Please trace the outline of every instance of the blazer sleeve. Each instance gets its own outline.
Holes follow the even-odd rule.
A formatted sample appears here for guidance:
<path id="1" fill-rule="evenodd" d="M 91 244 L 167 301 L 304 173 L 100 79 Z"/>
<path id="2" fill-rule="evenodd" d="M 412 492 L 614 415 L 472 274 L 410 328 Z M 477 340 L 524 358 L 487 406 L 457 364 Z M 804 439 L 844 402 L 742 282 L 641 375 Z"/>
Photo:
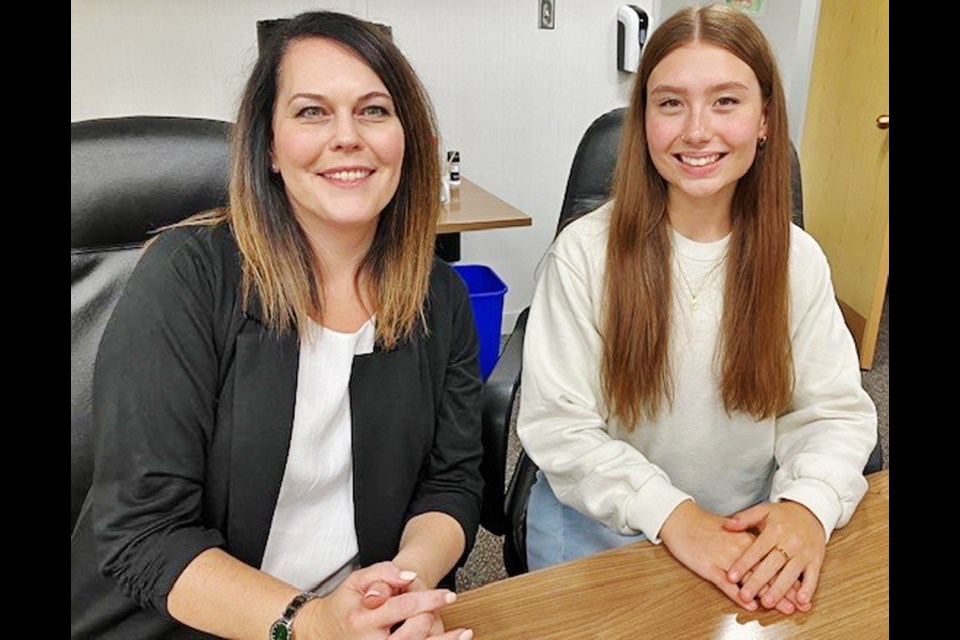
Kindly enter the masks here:
<path id="1" fill-rule="evenodd" d="M 205 453 L 215 418 L 218 361 L 213 333 L 215 304 L 212 289 L 215 270 L 187 229 L 163 233 L 142 255 L 105 329 L 95 366 L 93 400 L 94 425 L 97 431 L 95 472 L 92 487 L 92 507 L 99 569 L 115 581 L 121 591 L 141 606 L 166 614 L 166 597 L 182 570 L 204 549 L 224 545 L 222 533 L 204 526 L 201 519 L 205 472 Z"/>
<path id="2" fill-rule="evenodd" d="M 779 467 L 774 476 L 770 501 L 789 499 L 803 504 L 815 514 L 823 525 L 828 541 L 833 529 L 846 525 L 869 486 L 862 472 L 877 439 L 877 417 L 875 405 L 862 386 L 857 351 L 836 300 L 826 256 L 812 238 L 795 232 L 798 257 L 801 261 L 803 277 L 792 279 L 791 286 L 799 290 L 793 296 L 792 354 L 795 368 L 795 386 L 790 409 L 776 420 L 775 454 Z"/>
<path id="3" fill-rule="evenodd" d="M 483 453 L 481 435 L 481 384 L 478 361 L 479 345 L 467 287 L 447 265 L 437 265 L 444 275 L 439 294 L 430 303 L 446 305 L 447 310 L 433 315 L 442 319 L 443 326 L 431 327 L 432 339 L 442 339 L 443 333 L 448 336 L 449 346 L 440 381 L 433 442 L 413 499 L 408 510 L 407 519 L 429 511 L 443 512 L 457 520 L 462 526 L 466 541 L 465 549 L 458 564 L 464 563 L 474 544 L 479 523 L 483 484 L 479 468 Z"/>

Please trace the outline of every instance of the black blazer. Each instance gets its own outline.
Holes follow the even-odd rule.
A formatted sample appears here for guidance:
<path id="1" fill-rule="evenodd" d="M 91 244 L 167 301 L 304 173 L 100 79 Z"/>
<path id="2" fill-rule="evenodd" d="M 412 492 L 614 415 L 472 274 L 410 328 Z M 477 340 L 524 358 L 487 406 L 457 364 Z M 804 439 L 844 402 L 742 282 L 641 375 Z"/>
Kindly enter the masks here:
<path id="1" fill-rule="evenodd" d="M 254 295 L 245 312 L 240 300 L 240 256 L 228 225 L 193 227 L 166 231 L 144 252 L 103 334 L 94 375 L 94 426 L 98 430 L 93 484 L 72 537 L 72 638 L 191 638 L 208 637 L 175 622 L 166 612 L 166 597 L 181 571 L 203 550 L 217 546 L 254 567 L 260 566 L 283 474 L 293 422 L 300 345 L 294 332 L 280 336 L 264 327 L 259 299 Z M 468 543 L 461 564 L 472 547 L 478 526 L 482 491 L 478 346 L 467 289 L 449 265 L 435 261 L 425 309 L 429 334 L 420 331 L 397 348 L 355 357 L 350 382 L 352 420 L 355 520 L 362 566 L 394 557 L 405 522 L 418 513 L 440 510 L 461 523 Z M 442 583 L 452 587 L 453 572 Z"/>

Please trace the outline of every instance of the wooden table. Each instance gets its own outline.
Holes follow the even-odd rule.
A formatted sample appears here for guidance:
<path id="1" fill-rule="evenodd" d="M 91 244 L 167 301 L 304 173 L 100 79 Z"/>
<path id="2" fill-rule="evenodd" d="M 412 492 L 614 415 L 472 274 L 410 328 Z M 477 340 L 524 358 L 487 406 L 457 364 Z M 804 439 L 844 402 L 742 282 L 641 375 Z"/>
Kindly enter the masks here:
<path id="1" fill-rule="evenodd" d="M 438 227 L 438 233 L 448 233 L 522 226 L 530 226 L 532 222 L 531 217 L 466 179 L 462 177 L 460 187 L 451 187 L 451 198 L 449 203 L 443 205 Z"/>
<path id="2" fill-rule="evenodd" d="M 533 224 L 531 217 L 473 183 L 462 177 L 460 187 L 451 187 L 451 198 L 449 203 L 443 205 L 438 225 L 438 254 L 449 262 L 460 260 L 460 232 L 526 226 Z"/>
<path id="3" fill-rule="evenodd" d="M 573 640 L 587 638 L 636 640 L 723 639 L 763 640 L 788 638 L 873 640 L 888 637 L 889 607 L 889 529 L 888 470 L 869 475 L 870 488 L 848 525 L 835 531 L 830 541 L 812 611 L 785 616 L 774 611 L 748 612 L 739 608 L 711 584 L 684 568 L 663 547 L 642 542 L 580 560 L 496 582 L 461 594 L 458 601 L 442 611 L 446 628 L 469 627 L 475 631 L 475 640 Z"/>

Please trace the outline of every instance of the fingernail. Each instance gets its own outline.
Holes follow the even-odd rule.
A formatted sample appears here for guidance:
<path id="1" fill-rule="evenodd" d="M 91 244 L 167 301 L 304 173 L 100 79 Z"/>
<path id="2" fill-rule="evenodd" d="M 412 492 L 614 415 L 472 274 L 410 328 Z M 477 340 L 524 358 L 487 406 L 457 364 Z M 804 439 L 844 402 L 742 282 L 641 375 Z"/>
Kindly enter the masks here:
<path id="1" fill-rule="evenodd" d="M 456 601 L 457 597 L 457 594 L 453 592 L 448 592 L 445 596 L 445 600 L 447 604 L 451 604 Z"/>
<path id="2" fill-rule="evenodd" d="M 474 635 L 472 629 L 468 629 L 459 635 L 458 640 L 472 640 L 473 636 Z"/>
<path id="3" fill-rule="evenodd" d="M 378 590 L 370 588 L 364 595 L 364 598 L 380 596 L 381 594 Z"/>
<path id="4" fill-rule="evenodd" d="M 755 611 L 756 610 L 758 605 L 755 601 L 751 601 L 745 605 L 747 609 L 751 611 Z"/>
<path id="5" fill-rule="evenodd" d="M 401 571 L 399 575 L 400 579 L 406 581 L 412 581 L 417 577 L 417 573 L 412 571 Z"/>
<path id="6" fill-rule="evenodd" d="M 738 582 L 740 578 L 740 576 L 739 572 L 735 571 L 730 571 L 728 575 L 730 581 L 733 582 Z"/>

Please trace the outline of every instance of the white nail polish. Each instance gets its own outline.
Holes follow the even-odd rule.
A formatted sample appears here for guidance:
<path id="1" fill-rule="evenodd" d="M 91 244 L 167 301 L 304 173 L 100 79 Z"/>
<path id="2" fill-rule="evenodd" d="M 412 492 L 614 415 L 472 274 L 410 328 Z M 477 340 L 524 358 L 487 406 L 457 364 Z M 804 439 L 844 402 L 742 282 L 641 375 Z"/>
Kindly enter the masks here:
<path id="1" fill-rule="evenodd" d="M 402 571 L 399 575 L 400 579 L 407 581 L 412 581 L 417 577 L 417 573 L 412 571 Z"/>
<path id="2" fill-rule="evenodd" d="M 445 600 L 447 604 L 451 604 L 456 601 L 457 597 L 457 594 L 453 592 L 450 592 L 445 595 Z"/>
<path id="3" fill-rule="evenodd" d="M 458 640 L 472 640 L 473 636 L 473 631 L 469 629 L 467 630 L 466 630 L 459 636 Z"/>

